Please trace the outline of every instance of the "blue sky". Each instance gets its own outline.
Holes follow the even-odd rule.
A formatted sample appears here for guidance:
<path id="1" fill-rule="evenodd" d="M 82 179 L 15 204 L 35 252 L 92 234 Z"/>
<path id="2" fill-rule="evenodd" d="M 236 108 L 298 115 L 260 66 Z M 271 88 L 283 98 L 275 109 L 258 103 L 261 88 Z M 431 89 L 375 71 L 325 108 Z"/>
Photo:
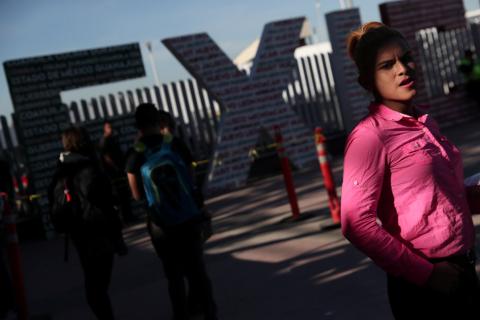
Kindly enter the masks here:
<path id="1" fill-rule="evenodd" d="M 161 82 L 178 80 L 189 76 L 180 65 L 168 52 L 159 41 L 164 38 L 190 33 L 207 32 L 231 58 L 235 57 L 238 53 L 260 35 L 264 24 L 270 21 L 297 16 L 306 16 L 318 31 L 320 40 L 327 41 L 327 34 L 324 18 L 325 13 L 339 9 L 339 0 L 320 0 L 321 15 L 316 11 L 315 0 L 244 0 L 240 1 L 224 0 L 182 0 L 0 0 L 0 62 L 13 59 L 134 42 L 152 41 L 158 74 Z M 94 88 L 88 88 L 62 94 L 62 98 L 66 101 L 82 96 L 89 97 L 123 88 L 152 84 L 151 67 L 146 59 L 147 78 Z M 359 7 L 363 21 L 379 20 L 378 5 L 386 0 L 354 0 L 354 5 Z M 11 114 L 12 108 L 3 69 L 0 76 L 0 114 Z M 466 10 L 478 9 L 479 0 L 464 0 Z"/>

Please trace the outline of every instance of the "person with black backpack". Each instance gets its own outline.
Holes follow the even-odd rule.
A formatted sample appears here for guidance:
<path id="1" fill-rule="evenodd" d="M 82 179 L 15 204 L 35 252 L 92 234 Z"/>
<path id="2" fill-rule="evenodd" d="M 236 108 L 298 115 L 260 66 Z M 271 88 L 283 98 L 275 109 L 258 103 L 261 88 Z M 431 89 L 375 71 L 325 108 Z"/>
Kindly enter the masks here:
<path id="1" fill-rule="evenodd" d="M 66 234 L 66 260 L 68 256 L 68 239 L 71 239 L 77 251 L 84 274 L 86 296 L 88 304 L 98 319 L 103 320 L 112 320 L 114 316 L 108 291 L 112 273 L 114 254 L 118 249 L 118 243 L 123 241 L 121 233 L 121 223 L 118 213 L 115 209 L 112 188 L 108 179 L 101 167 L 88 134 L 84 128 L 72 127 L 65 130 L 62 134 L 62 141 L 65 151 L 60 154 L 59 163 L 49 190 L 49 197 L 51 208 L 51 220 L 57 232 Z"/>
<path id="2" fill-rule="evenodd" d="M 182 141 L 171 135 L 162 135 L 162 129 L 169 126 L 168 119 L 164 118 L 152 103 L 142 103 L 136 109 L 135 118 L 140 137 L 134 146 L 127 159 L 126 169 L 131 191 L 135 201 L 145 199 L 147 204 L 147 226 L 154 247 L 161 260 L 168 283 L 168 288 L 175 320 L 183 320 L 188 319 L 192 310 L 188 305 L 188 297 L 185 279 L 189 282 L 188 292 L 196 292 L 195 296 L 200 297 L 201 309 L 206 320 L 217 320 L 216 307 L 213 296 L 212 287 L 203 258 L 203 249 L 202 230 L 203 216 L 195 198 L 193 179 L 190 168 L 193 159 L 188 149 Z"/>

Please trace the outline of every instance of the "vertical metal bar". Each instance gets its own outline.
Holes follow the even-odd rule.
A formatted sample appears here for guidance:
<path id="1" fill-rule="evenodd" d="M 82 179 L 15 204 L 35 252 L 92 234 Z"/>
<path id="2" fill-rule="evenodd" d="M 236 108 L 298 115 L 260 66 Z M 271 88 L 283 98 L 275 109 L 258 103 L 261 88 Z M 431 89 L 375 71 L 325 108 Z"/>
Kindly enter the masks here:
<path id="1" fill-rule="evenodd" d="M 186 86 L 184 81 L 180 81 L 180 88 L 183 99 L 184 104 L 186 113 L 188 117 L 188 122 L 190 130 L 190 137 L 192 142 L 192 146 L 194 151 L 198 159 L 199 151 L 199 143 L 198 138 L 200 138 L 200 133 L 196 128 L 198 123 L 196 119 L 193 115 L 187 94 Z"/>
<path id="2" fill-rule="evenodd" d="M 109 114 L 108 108 L 105 97 L 104 96 L 100 96 L 100 104 L 104 119 L 110 117 L 110 112 Z"/>
<path id="3" fill-rule="evenodd" d="M 192 150 L 192 145 L 190 137 L 192 136 L 192 132 L 190 134 L 186 126 L 186 119 L 183 112 L 178 92 L 176 83 L 175 82 L 171 82 L 171 86 L 173 93 L 176 109 L 178 113 L 178 115 L 180 127 L 179 129 L 181 129 L 184 135 L 184 141 Z"/>
<path id="4" fill-rule="evenodd" d="M 83 99 L 81 99 L 80 102 L 81 106 L 84 116 L 84 121 L 88 121 L 92 119 L 92 117 L 90 113 L 87 101 Z"/>
<path id="5" fill-rule="evenodd" d="M 162 86 L 166 102 L 166 109 L 163 109 L 166 111 L 170 113 L 173 118 L 175 117 L 174 110 L 173 112 L 172 98 L 171 98 L 169 89 L 168 85 L 164 84 Z"/>
<path id="6" fill-rule="evenodd" d="M 94 121 L 96 119 L 102 118 L 101 117 L 99 109 L 98 102 L 96 98 L 91 98 L 91 104 L 94 116 L 93 117 Z"/>
<path id="7" fill-rule="evenodd" d="M 154 93 L 157 101 L 157 105 L 160 111 L 161 110 L 165 110 L 162 99 L 160 89 L 156 84 L 154 87 Z"/>
<path id="8" fill-rule="evenodd" d="M 134 112 L 137 106 L 135 101 L 133 92 L 131 90 L 127 90 L 128 108 L 128 112 Z"/>
<path id="9" fill-rule="evenodd" d="M 70 105 L 70 109 L 73 115 L 74 121 L 71 121 L 75 123 L 81 122 L 81 119 L 77 102 L 73 101 Z"/>
<path id="10" fill-rule="evenodd" d="M 148 87 L 144 87 L 143 89 L 146 99 L 147 102 L 152 103 L 153 103 L 152 96 L 150 90 L 150 88 Z"/>
<path id="11" fill-rule="evenodd" d="M 145 102 L 142 92 L 143 91 L 139 88 L 135 89 L 136 95 L 138 99 L 138 103 L 140 104 Z"/>
<path id="12" fill-rule="evenodd" d="M 118 110 L 117 103 L 115 96 L 116 95 L 110 94 L 107 96 L 109 97 L 110 105 L 112 110 L 112 114 L 113 116 L 117 116 L 119 114 Z"/>
<path id="13" fill-rule="evenodd" d="M 198 129 L 199 135 L 201 142 L 201 146 L 203 146 L 204 147 L 202 151 L 203 152 L 208 152 L 208 148 L 204 148 L 209 145 L 208 144 L 208 140 L 207 131 L 204 127 L 204 124 L 197 101 L 196 92 L 192 79 L 188 79 L 189 93 L 190 91 L 193 107 L 195 112 L 195 116 Z"/>

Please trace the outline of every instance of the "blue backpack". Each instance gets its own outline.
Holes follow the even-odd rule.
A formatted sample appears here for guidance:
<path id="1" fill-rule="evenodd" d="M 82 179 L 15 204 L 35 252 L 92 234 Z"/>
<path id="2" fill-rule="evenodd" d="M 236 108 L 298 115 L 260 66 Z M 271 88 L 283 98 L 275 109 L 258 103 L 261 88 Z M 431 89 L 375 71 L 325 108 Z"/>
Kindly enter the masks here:
<path id="1" fill-rule="evenodd" d="M 145 151 L 146 162 L 141 166 L 140 170 L 148 205 L 150 207 L 153 221 L 162 226 L 172 226 L 180 224 L 200 215 L 200 211 L 193 196 L 194 188 L 193 182 L 186 165 L 182 158 L 175 152 L 171 148 L 171 141 L 165 141 L 157 148 L 147 148 Z"/>

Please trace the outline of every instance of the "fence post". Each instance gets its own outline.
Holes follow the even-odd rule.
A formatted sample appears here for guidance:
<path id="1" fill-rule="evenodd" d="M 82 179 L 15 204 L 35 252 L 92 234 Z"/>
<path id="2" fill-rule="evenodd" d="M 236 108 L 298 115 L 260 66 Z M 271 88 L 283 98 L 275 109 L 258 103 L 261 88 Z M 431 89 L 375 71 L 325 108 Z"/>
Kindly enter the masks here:
<path id="1" fill-rule="evenodd" d="M 275 136 L 277 147 L 277 151 L 281 162 L 282 170 L 290 204 L 292 212 L 292 219 L 295 220 L 299 219 L 300 215 L 299 207 L 298 206 L 298 202 L 293 181 L 289 160 L 283 145 L 283 137 L 281 134 L 280 128 L 278 126 L 274 126 Z"/>
<path id="2" fill-rule="evenodd" d="M 325 146 L 326 139 L 323 133 L 321 128 L 317 127 L 315 130 L 315 139 L 317 152 L 317 156 L 320 166 L 321 171 L 324 179 L 324 186 L 328 193 L 329 201 L 329 207 L 331 215 L 332 220 L 334 224 L 340 224 L 340 202 L 337 195 L 336 190 L 335 183 L 332 174 L 329 162 L 328 163 L 327 152 Z"/>
<path id="3" fill-rule="evenodd" d="M 18 320 L 28 320 L 28 312 L 26 296 L 21 261 L 20 251 L 17 234 L 15 216 L 12 212 L 8 201 L 9 201 L 7 194 L 2 192 L 0 195 L 3 199 L 3 216 L 7 237 L 7 250 L 8 256 L 15 294 L 15 299 L 18 310 Z"/>

